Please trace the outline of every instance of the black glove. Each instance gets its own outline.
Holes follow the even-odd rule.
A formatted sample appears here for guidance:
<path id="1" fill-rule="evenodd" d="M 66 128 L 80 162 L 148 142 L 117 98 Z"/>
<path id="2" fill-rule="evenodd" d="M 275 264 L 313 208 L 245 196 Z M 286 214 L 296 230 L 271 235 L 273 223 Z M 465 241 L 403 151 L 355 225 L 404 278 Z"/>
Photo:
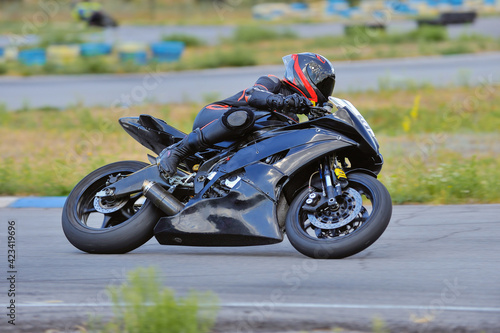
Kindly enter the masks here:
<path id="1" fill-rule="evenodd" d="M 272 95 L 267 98 L 267 105 L 272 109 L 279 111 L 296 113 L 297 114 L 305 114 L 309 113 L 309 109 L 312 104 L 312 102 L 306 98 L 297 94 L 293 94 L 286 97 L 282 95 L 276 94 L 277 95 Z"/>
<path id="2" fill-rule="evenodd" d="M 312 102 L 308 99 L 300 95 L 296 94 L 293 94 L 288 96 L 284 97 L 284 104 L 283 111 L 288 112 L 290 112 L 298 114 L 305 114 L 309 113 L 310 107 L 312 106 Z"/>

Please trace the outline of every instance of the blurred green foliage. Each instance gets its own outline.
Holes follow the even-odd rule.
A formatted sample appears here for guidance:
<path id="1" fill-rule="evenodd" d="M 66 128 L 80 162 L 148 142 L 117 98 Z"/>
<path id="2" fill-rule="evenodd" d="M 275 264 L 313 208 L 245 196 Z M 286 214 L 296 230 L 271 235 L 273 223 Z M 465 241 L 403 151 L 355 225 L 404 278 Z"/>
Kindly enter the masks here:
<path id="1" fill-rule="evenodd" d="M 488 203 L 499 202 L 500 196 L 500 160 L 500 156 L 484 157 L 465 157 L 458 153 L 446 151 L 437 151 L 426 159 L 403 157 L 393 157 L 387 161 L 393 165 L 389 170 L 385 170 L 381 176 L 381 180 L 387 187 L 391 195 L 393 202 L 397 204 L 415 203 L 453 204 L 476 203 Z"/>
<path id="2" fill-rule="evenodd" d="M 179 41 L 184 43 L 186 47 L 202 46 L 205 45 L 204 41 L 197 37 L 192 35 L 179 33 L 175 33 L 173 34 L 163 35 L 161 39 L 163 40 L 161 41 Z"/>
<path id="3" fill-rule="evenodd" d="M 252 25 L 250 26 L 238 26 L 233 34 L 233 37 L 229 40 L 238 43 L 253 43 L 263 41 L 271 41 L 280 39 L 280 40 L 284 39 L 291 40 L 297 39 L 298 35 L 290 29 L 280 30 L 265 27 L 257 25 Z"/>
<path id="4" fill-rule="evenodd" d="M 197 62 L 195 66 L 199 68 L 213 68 L 226 67 L 249 66 L 253 66 L 257 64 L 257 61 L 254 52 L 246 47 L 237 47 L 227 50 L 217 49 L 206 55 Z"/>

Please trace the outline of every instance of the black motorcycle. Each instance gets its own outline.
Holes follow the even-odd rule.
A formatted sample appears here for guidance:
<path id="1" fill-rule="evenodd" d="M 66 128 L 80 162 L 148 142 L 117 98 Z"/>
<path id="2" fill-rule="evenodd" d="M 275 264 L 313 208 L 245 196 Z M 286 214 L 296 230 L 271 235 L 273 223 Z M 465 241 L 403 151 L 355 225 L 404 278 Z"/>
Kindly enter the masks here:
<path id="1" fill-rule="evenodd" d="M 180 164 L 176 175 L 168 177 L 161 173 L 155 157 L 148 155 L 151 164 L 137 161 L 123 161 L 110 164 L 95 170 L 78 183 L 67 198 L 62 215 L 62 226 L 67 239 L 78 249 L 91 253 L 123 253 L 136 249 L 154 236 L 160 244 L 196 246 L 240 246 L 274 244 L 283 241 L 285 232 L 292 245 L 304 255 L 315 258 L 342 258 L 356 254 L 369 246 L 381 236 L 389 223 L 392 213 L 391 197 L 384 185 L 377 180 L 383 161 L 375 135 L 366 121 L 354 106 L 346 100 L 330 97 L 330 102 L 321 107 L 311 107 L 308 121 L 292 124 L 288 118 L 278 113 L 256 111 L 255 131 L 243 139 L 224 142 L 191 156 Z M 124 129 L 141 144 L 158 154 L 166 147 L 180 140 L 186 135 L 161 120 L 148 115 L 126 117 L 119 120 Z M 334 104 L 337 109 L 335 113 L 331 113 Z"/>

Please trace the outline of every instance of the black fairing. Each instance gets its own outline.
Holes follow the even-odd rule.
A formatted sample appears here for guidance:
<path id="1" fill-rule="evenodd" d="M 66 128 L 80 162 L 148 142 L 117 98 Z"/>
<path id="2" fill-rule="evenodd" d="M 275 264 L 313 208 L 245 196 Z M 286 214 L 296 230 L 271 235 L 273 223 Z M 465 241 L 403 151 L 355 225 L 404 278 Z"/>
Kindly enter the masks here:
<path id="1" fill-rule="evenodd" d="M 379 151 L 378 143 L 373 139 L 359 121 L 358 119 L 354 118 L 352 119 L 353 123 L 351 124 L 332 115 L 331 115 L 309 121 L 311 125 L 319 126 L 330 131 L 334 131 L 357 142 L 357 146 L 336 152 L 337 156 L 341 159 L 345 157 L 349 159 L 350 167 L 345 169 L 346 173 L 356 169 L 362 169 L 370 171 L 376 175 L 380 172 L 383 165 L 383 158 Z"/>
<path id="2" fill-rule="evenodd" d="M 283 235 L 277 223 L 276 211 L 273 201 L 253 186 L 242 181 L 224 197 L 211 199 L 199 200 L 188 206 L 177 215 L 160 219 L 154 230 L 155 236 L 160 244 L 173 245 L 218 246 L 237 246 L 260 245 L 277 243 L 283 241 Z"/>
<path id="3" fill-rule="evenodd" d="M 355 126 L 332 116 L 326 116 L 310 121 L 298 124 L 290 124 L 287 118 L 280 118 L 273 114 L 260 114 L 256 123 L 256 131 L 243 141 L 228 142 L 214 147 L 208 155 L 201 154 L 212 158 L 202 163 L 195 177 L 193 194 L 182 211 L 175 215 L 161 218 L 154 229 L 155 236 L 160 244 L 207 246 L 237 246 L 270 244 L 282 241 L 286 201 L 283 195 L 290 197 L 288 188 L 295 188 L 298 178 L 301 185 L 323 157 L 334 153 L 340 157 L 347 157 L 351 163 L 349 170 L 365 169 L 375 174 L 379 172 L 383 162 L 377 147 Z M 143 145 L 158 153 L 165 147 L 181 139 L 186 135 L 154 117 L 144 116 L 139 117 L 123 118 L 119 120 L 127 132 Z"/>
<path id="4" fill-rule="evenodd" d="M 355 142 L 330 131 L 318 128 L 291 129 L 287 127 L 262 133 L 260 137 L 225 158 L 217 164 L 210 164 L 205 170 L 204 166 L 198 171 L 195 183 L 195 196 L 187 203 L 186 208 L 177 215 L 162 217 L 155 228 L 155 235 L 160 244 L 211 246 L 260 245 L 280 242 L 283 238 L 282 230 L 283 216 L 278 216 L 282 188 L 288 179 L 312 162 L 336 150 L 357 145 Z M 223 184 L 226 179 L 236 179 L 237 184 L 226 193 L 219 193 L 220 197 L 214 198 L 207 198 L 213 187 Z M 210 180 L 208 175 L 214 173 Z"/>
<path id="5" fill-rule="evenodd" d="M 186 134 L 169 125 L 164 121 L 148 115 L 142 115 L 139 117 L 128 117 L 120 118 L 119 121 L 120 125 L 124 128 L 126 132 L 130 135 L 137 141 L 147 148 L 158 154 L 166 147 L 182 139 Z"/>

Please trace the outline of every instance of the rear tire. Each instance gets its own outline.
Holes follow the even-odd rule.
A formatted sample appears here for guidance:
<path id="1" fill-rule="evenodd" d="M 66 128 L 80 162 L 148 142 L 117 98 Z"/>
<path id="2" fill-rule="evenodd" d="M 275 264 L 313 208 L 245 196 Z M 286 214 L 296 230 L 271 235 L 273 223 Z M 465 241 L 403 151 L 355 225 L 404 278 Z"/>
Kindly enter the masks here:
<path id="1" fill-rule="evenodd" d="M 94 206 L 95 194 L 112 182 L 116 181 L 121 177 L 135 172 L 147 166 L 147 163 L 136 161 L 121 161 L 104 166 L 90 173 L 77 184 L 68 197 L 64 206 L 62 216 L 62 226 L 67 239 L 77 248 L 88 253 L 111 254 L 125 253 L 133 250 L 147 242 L 153 235 L 153 229 L 162 214 L 151 202 L 143 197 L 141 192 L 120 200 L 104 202 L 100 201 L 105 208 L 109 208 L 110 213 L 99 213 Z"/>
<path id="2" fill-rule="evenodd" d="M 354 190 L 362 196 L 362 208 L 352 221 L 341 227 L 328 229 L 329 225 L 318 223 L 317 219 L 311 224 L 311 215 L 321 216 L 328 209 L 312 214 L 302 209 L 310 192 L 306 186 L 292 201 L 286 219 L 286 233 L 291 243 L 298 251 L 307 256 L 320 259 L 341 259 L 355 254 L 367 248 L 379 238 L 385 230 L 390 220 L 392 213 L 392 204 L 390 195 L 384 185 L 372 176 L 362 173 L 348 174 L 349 186 L 342 192 L 347 196 Z M 341 206 L 338 215 L 343 216 L 349 216 L 349 211 L 340 211 L 351 208 L 358 203 L 349 203 L 346 199 L 346 204 Z M 338 213 L 328 215 L 329 223 L 342 222 L 342 219 L 334 220 Z M 327 228 L 322 230 L 321 226 Z M 351 197 L 347 198 L 352 201 Z"/>

